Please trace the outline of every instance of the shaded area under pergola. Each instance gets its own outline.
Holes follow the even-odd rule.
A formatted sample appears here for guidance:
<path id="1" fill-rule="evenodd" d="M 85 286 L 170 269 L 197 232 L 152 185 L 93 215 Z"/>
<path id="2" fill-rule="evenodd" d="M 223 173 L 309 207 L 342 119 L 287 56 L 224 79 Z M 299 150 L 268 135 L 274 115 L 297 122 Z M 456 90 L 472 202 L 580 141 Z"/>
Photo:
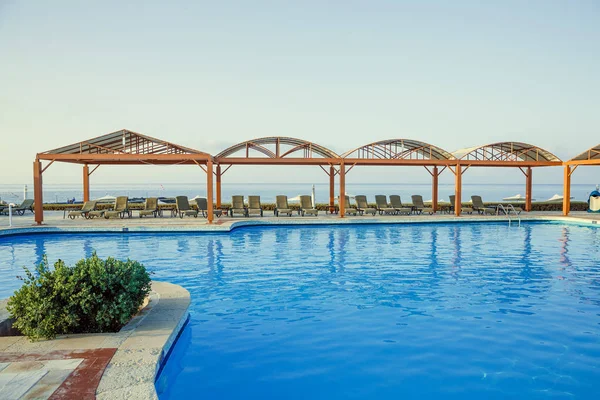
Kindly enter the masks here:
<path id="1" fill-rule="evenodd" d="M 197 165 L 207 173 L 208 221 L 213 221 L 213 210 L 212 193 L 213 159 L 210 154 L 138 133 L 123 129 L 118 131 L 37 154 L 34 163 L 34 199 L 35 221 L 40 225 L 43 221 L 43 183 L 42 174 L 55 162 L 63 162 L 83 165 L 83 201 L 89 201 L 89 182 L 90 176 L 100 165 Z M 42 168 L 42 160 L 50 162 Z"/>
<path id="2" fill-rule="evenodd" d="M 457 161 L 453 171 L 455 178 L 455 214 L 460 216 L 461 206 L 462 182 L 462 174 L 471 167 L 515 167 L 519 168 L 526 178 L 526 190 L 525 211 L 531 211 L 532 189 L 532 167 L 559 166 L 563 163 L 557 156 L 546 150 L 530 144 L 519 142 L 499 142 L 481 146 L 462 149 L 452 152 Z"/>
<path id="3" fill-rule="evenodd" d="M 600 144 L 599 144 L 565 162 L 564 167 L 563 194 L 563 215 L 567 216 L 570 211 L 571 179 L 571 175 L 579 166 L 592 165 L 600 165 Z"/>

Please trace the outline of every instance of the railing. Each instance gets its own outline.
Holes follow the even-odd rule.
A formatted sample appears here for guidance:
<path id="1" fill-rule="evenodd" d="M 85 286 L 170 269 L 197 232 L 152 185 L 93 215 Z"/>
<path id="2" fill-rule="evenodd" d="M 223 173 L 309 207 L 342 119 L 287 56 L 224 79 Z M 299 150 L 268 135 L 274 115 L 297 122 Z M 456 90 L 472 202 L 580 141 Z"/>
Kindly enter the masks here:
<path id="1" fill-rule="evenodd" d="M 511 209 L 518 221 L 518 225 L 520 228 L 521 220 L 516 210 L 512 204 L 508 204 L 506 207 L 502 204 L 498 204 L 496 208 L 496 215 L 499 215 L 500 210 L 502 210 L 507 217 L 509 222 L 509 226 L 511 225 L 510 210 L 511 212 Z"/>

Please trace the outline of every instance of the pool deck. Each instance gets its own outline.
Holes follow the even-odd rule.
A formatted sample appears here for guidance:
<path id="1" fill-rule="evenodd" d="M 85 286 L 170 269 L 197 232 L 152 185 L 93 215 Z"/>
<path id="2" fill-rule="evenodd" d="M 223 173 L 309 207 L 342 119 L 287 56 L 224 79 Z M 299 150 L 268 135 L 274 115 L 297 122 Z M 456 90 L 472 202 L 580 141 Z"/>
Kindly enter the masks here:
<path id="1" fill-rule="evenodd" d="M 156 399 L 155 379 L 189 317 L 190 294 L 180 286 L 164 282 L 153 282 L 150 300 L 147 306 L 117 333 L 61 335 L 55 339 L 32 342 L 22 336 L 0 337 L 0 399 L 132 399 Z"/>
<path id="2" fill-rule="evenodd" d="M 161 282 L 153 282 L 152 302 L 119 333 L 109 334 L 65 335 L 49 341 L 30 342 L 23 337 L 0 337 L 0 398 L 31 399 L 63 399 L 76 397 L 82 399 L 146 399 L 157 398 L 154 381 L 171 348 L 188 319 L 189 293 L 179 286 Z M 341 219 L 338 215 L 321 213 L 318 217 L 274 217 L 272 212 L 266 212 L 264 217 L 240 218 L 220 217 L 210 226 L 205 218 L 140 218 L 136 216 L 130 219 L 63 219 L 63 212 L 45 212 L 45 224 L 36 226 L 32 214 L 12 217 L 13 227 L 8 227 L 8 217 L 0 218 L 0 236 L 24 235 L 38 233 L 116 232 L 227 232 L 243 226 L 381 224 L 491 222 L 509 222 L 508 216 L 466 215 L 459 217 L 447 214 L 421 215 L 401 215 L 351 216 Z M 535 212 L 520 214 L 520 221 L 558 221 L 580 224 L 600 224 L 600 215 L 574 211 L 569 217 L 563 217 L 560 212 Z M 511 224 L 517 222 L 516 216 L 510 215 Z"/>
<path id="3" fill-rule="evenodd" d="M 0 217 L 0 236 L 7 235 L 46 232 L 162 232 L 175 231 L 194 232 L 209 231 L 227 232 L 243 226 L 279 225 L 310 225 L 394 223 L 455 223 L 466 222 L 505 221 L 517 222 L 517 216 L 467 214 L 457 217 L 451 214 L 415 215 L 402 215 L 348 216 L 342 219 L 336 214 L 319 213 L 318 217 L 308 216 L 274 217 L 272 212 L 266 211 L 264 217 L 253 217 L 247 218 L 239 217 L 233 218 L 225 216 L 215 219 L 214 224 L 208 224 L 206 218 L 185 217 L 139 218 L 135 215 L 131 218 L 119 219 L 109 219 L 99 218 L 87 220 L 83 218 L 77 218 L 73 220 L 63 217 L 63 212 L 46 211 L 44 225 L 36 225 L 33 218 L 33 214 L 28 213 L 23 216 L 14 216 L 12 220 L 12 227 L 8 227 L 8 217 Z M 521 221 L 542 220 L 549 220 L 595 224 L 600 222 L 600 214 L 593 214 L 585 212 L 572 212 L 569 217 L 563 217 L 560 212 L 533 212 L 521 213 L 518 217 Z"/>

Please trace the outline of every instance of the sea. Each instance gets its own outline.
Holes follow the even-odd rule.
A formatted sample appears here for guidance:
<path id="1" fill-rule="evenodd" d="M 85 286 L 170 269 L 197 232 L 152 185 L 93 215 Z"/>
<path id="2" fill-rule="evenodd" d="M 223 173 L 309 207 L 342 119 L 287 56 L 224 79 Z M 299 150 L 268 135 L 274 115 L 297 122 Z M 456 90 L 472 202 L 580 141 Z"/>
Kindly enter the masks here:
<path id="1" fill-rule="evenodd" d="M 131 198 L 162 197 L 171 197 L 185 195 L 191 198 L 198 196 L 206 197 L 206 187 L 199 183 L 175 183 L 162 185 L 152 184 L 96 184 L 90 186 L 90 198 L 95 199 L 105 196 L 114 196 L 125 195 Z M 222 183 L 222 202 L 228 202 L 232 195 L 260 195 L 263 203 L 275 202 L 275 196 L 283 194 L 291 198 L 303 194 L 311 195 L 313 184 L 307 183 Z M 424 200 L 431 199 L 431 183 L 404 183 L 348 183 L 345 192 L 350 195 L 366 195 L 370 202 L 374 202 L 374 196 L 378 194 L 390 195 L 395 194 L 400 195 L 403 201 L 410 202 L 411 195 L 418 194 L 422 195 Z M 471 195 L 479 195 L 487 202 L 500 201 L 504 198 L 517 195 L 525 195 L 524 184 L 462 184 L 463 201 L 469 200 Z M 81 202 L 83 197 L 82 184 L 46 184 L 43 188 L 44 203 L 63 203 L 70 201 Z M 20 203 L 24 197 L 33 198 L 33 185 L 0 184 L 0 201 Z M 563 195 L 563 184 L 533 184 L 533 201 L 545 201 L 557 194 Z M 596 184 L 572 184 L 571 193 L 574 201 L 587 201 L 590 192 L 596 188 Z M 316 203 L 327 203 L 329 198 L 329 185 L 325 183 L 314 184 L 315 197 Z M 454 194 L 454 184 L 444 184 L 440 183 L 438 187 L 438 200 L 448 201 L 450 195 Z M 336 197 L 340 187 L 336 183 Z"/>

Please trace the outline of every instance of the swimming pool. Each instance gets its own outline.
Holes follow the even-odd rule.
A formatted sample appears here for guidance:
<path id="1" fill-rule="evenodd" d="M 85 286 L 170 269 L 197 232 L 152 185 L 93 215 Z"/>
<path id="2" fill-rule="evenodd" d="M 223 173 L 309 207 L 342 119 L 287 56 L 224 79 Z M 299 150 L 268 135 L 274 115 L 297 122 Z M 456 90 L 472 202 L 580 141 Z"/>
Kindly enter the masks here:
<path id="1" fill-rule="evenodd" d="M 322 227 L 261 227 L 240 229 L 227 234 L 198 234 L 40 235 L 0 238 L 0 298 L 9 296 L 19 285 L 20 266 L 36 264 L 46 252 L 51 262 L 60 257 L 71 263 L 96 250 L 101 257 L 113 256 L 140 260 L 154 272 L 153 279 L 173 281 L 187 288 L 192 294 L 191 317 L 156 384 L 161 399 L 196 398 L 212 399 L 247 398 L 325 399 L 340 398 L 458 398 L 463 399 L 500 398 L 595 398 L 600 383 L 600 233 L 596 228 L 572 225 L 528 223 L 520 227 L 492 223 L 462 224 L 373 225 Z"/>

